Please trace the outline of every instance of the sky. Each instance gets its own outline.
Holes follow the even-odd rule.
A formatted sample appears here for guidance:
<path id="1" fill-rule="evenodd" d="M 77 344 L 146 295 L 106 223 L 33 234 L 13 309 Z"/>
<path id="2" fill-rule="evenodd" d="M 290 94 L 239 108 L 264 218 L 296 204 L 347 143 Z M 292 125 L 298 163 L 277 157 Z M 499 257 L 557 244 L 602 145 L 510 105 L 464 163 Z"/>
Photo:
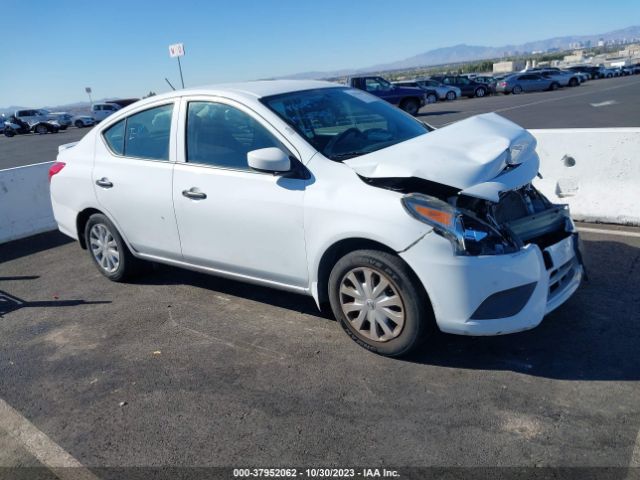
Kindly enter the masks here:
<path id="1" fill-rule="evenodd" d="M 28 107 L 54 106 L 86 100 L 85 87 L 92 87 L 94 100 L 109 97 L 140 97 L 151 91 L 159 93 L 169 90 L 165 76 L 177 87 L 180 83 L 177 62 L 169 57 L 168 45 L 180 42 L 185 45 L 186 54 L 182 59 L 185 87 L 273 77 L 302 72 L 356 68 L 399 60 L 433 49 L 463 43 L 475 45 L 500 46 L 566 35 L 596 34 L 640 24 L 640 0 L 614 0 L 598 2 L 569 0 L 539 0 L 535 2 L 411 0 L 208 0 L 141 1 L 129 0 L 19 0 L 3 2 L 0 22 L 3 32 L 3 46 L 0 50 L 0 108 L 16 105 Z"/>

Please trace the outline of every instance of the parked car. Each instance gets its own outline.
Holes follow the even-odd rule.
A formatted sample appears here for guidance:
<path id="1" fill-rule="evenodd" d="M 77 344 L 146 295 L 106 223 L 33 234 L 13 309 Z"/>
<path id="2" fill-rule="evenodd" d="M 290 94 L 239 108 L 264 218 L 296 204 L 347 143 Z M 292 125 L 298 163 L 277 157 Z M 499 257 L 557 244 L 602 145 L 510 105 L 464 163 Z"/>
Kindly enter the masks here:
<path id="1" fill-rule="evenodd" d="M 542 68 L 538 69 L 534 69 L 526 70 L 526 73 L 534 73 L 540 75 L 553 81 L 552 82 L 550 89 L 554 90 L 559 87 L 574 87 L 580 85 L 580 79 L 577 72 L 565 71 L 555 68 Z"/>
<path id="2" fill-rule="evenodd" d="M 430 95 L 424 92 L 421 88 L 405 87 L 397 86 L 383 78 L 378 76 L 360 76 L 348 78 L 348 85 L 356 89 L 363 90 L 392 104 L 397 106 L 406 112 L 412 115 L 417 115 L 420 108 L 428 103 L 433 103 L 437 101 L 437 96 L 433 93 Z"/>
<path id="3" fill-rule="evenodd" d="M 455 100 L 461 96 L 461 91 L 458 87 L 442 84 L 434 80 L 426 79 L 419 79 L 415 80 L 395 82 L 396 85 L 408 87 L 416 87 L 421 88 L 428 92 L 435 92 L 439 100 L 446 100 L 451 101 Z"/>
<path id="4" fill-rule="evenodd" d="M 134 274 L 144 259 L 313 296 L 318 306 L 328 302 L 342 327 L 359 345 L 383 355 L 398 356 L 420 348 L 435 326 L 445 332 L 469 335 L 505 334 L 533 328 L 574 293 L 583 278 L 577 233 L 566 205 L 554 205 L 530 184 L 540 168 L 532 134 L 494 113 L 477 116 L 434 130 L 369 93 L 326 82 L 292 80 L 255 82 L 174 92 L 145 99 L 110 116 L 77 143 L 61 146 L 49 173 L 52 208 L 60 230 L 79 241 L 103 276 L 119 282 Z"/>
<path id="5" fill-rule="evenodd" d="M 16 110 L 13 115 L 15 117 L 29 124 L 32 124 L 38 122 L 44 122 L 49 120 L 48 112 L 40 109 L 23 109 L 21 110 Z"/>
<path id="6" fill-rule="evenodd" d="M 604 68 L 603 73 L 603 78 L 611 78 L 620 76 L 621 74 L 620 70 L 617 68 Z"/>
<path id="7" fill-rule="evenodd" d="M 460 89 L 463 95 L 470 98 L 477 97 L 483 97 L 490 93 L 489 87 L 483 83 L 477 82 L 465 76 L 455 75 L 439 75 L 435 76 L 432 76 L 431 79 L 446 85 L 454 86 Z"/>
<path id="8" fill-rule="evenodd" d="M 91 116 L 96 120 L 94 121 L 99 122 L 120 109 L 122 108 L 114 103 L 97 103 L 92 105 L 91 110 Z"/>
<path id="9" fill-rule="evenodd" d="M 519 94 L 524 92 L 528 92 L 548 90 L 553 88 L 554 82 L 553 80 L 534 73 L 519 73 L 506 77 L 498 82 L 496 86 L 496 91 L 500 93 L 509 94 Z"/>
<path id="10" fill-rule="evenodd" d="M 14 115 L 13 115 L 6 120 L 4 122 L 3 134 L 7 137 L 11 137 L 18 135 L 32 133 L 42 134 L 51 133 L 58 133 L 60 129 L 58 122 L 47 120 L 43 121 L 39 120 L 34 120 L 28 122 Z"/>
<path id="11" fill-rule="evenodd" d="M 586 73 L 590 75 L 591 79 L 595 79 L 604 78 L 604 68 L 600 66 L 586 66 L 573 66 L 568 68 L 568 70 Z"/>
<path id="12" fill-rule="evenodd" d="M 51 120 L 56 121 L 60 126 L 60 130 L 65 130 L 73 124 L 73 115 L 67 112 L 47 112 L 47 117 Z"/>
<path id="13" fill-rule="evenodd" d="M 496 83 L 495 77 L 488 75 L 478 75 L 476 74 L 472 77 L 469 76 L 473 81 L 487 85 L 489 88 L 489 92 L 491 93 L 495 93 L 495 86 L 497 82 Z"/>
<path id="14" fill-rule="evenodd" d="M 97 122 L 96 121 L 93 117 L 84 115 L 78 115 L 73 117 L 72 122 L 73 120 L 73 125 L 78 128 L 82 128 L 94 126 Z"/>

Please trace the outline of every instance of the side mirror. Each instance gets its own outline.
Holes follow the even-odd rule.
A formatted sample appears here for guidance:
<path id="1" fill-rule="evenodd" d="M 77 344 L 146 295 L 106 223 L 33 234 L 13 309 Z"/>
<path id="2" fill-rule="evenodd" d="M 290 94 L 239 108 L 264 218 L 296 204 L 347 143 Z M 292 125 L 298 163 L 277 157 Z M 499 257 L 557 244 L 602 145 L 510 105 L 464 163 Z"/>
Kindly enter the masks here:
<path id="1" fill-rule="evenodd" d="M 291 162 L 289 156 L 279 148 L 271 147 L 251 151 L 247 153 L 247 157 L 248 165 L 251 169 L 262 172 L 281 173 L 287 172 L 291 170 Z"/>

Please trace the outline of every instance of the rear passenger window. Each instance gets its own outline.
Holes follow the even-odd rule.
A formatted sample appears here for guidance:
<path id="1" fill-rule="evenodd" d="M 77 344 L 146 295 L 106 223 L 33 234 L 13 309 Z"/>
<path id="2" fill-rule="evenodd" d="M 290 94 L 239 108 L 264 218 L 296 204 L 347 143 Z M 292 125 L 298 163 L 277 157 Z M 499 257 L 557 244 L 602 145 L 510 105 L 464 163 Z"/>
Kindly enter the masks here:
<path id="1" fill-rule="evenodd" d="M 123 155 L 124 151 L 124 140 L 125 124 L 126 120 L 122 120 L 115 124 L 106 130 L 103 135 L 106 142 L 111 150 L 115 153 L 119 155 Z"/>
<path id="2" fill-rule="evenodd" d="M 169 144 L 173 104 L 157 107 L 132 115 L 112 126 L 103 133 L 104 138 L 114 153 L 126 156 L 147 159 L 169 161 Z"/>

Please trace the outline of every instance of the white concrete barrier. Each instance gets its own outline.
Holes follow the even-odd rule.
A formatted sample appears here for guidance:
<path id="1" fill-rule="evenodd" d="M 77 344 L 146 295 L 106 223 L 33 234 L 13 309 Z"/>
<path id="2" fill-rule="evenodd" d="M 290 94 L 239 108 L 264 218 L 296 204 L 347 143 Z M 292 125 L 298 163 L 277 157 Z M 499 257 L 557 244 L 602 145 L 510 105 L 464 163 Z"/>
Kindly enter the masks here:
<path id="1" fill-rule="evenodd" d="M 538 142 L 537 150 L 541 161 L 540 172 L 543 178 L 534 180 L 534 185 L 544 193 L 553 203 L 566 203 L 570 205 L 572 215 L 575 219 L 584 221 L 634 225 L 640 225 L 640 128 L 591 128 L 587 129 L 558 129 L 530 130 Z"/>
<path id="2" fill-rule="evenodd" d="M 48 171 L 52 161 L 39 164 L 0 170 L 0 243 L 14 240 L 57 228 L 53 215 L 49 194 Z"/>

